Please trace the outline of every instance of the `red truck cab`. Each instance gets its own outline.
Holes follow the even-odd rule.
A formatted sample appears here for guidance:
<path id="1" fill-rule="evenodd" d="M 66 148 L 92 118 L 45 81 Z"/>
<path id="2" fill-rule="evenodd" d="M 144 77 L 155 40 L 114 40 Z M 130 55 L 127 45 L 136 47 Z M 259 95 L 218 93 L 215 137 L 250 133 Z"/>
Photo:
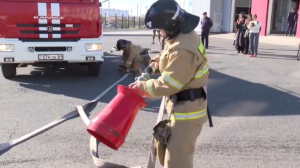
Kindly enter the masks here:
<path id="1" fill-rule="evenodd" d="M 0 61 L 3 74 L 5 78 L 10 78 L 16 76 L 16 67 L 39 64 L 78 63 L 88 65 L 89 73 L 94 76 L 98 76 L 101 68 L 101 63 L 104 61 L 102 47 L 102 30 L 100 16 L 100 9 L 101 3 L 97 0 L 0 0 Z"/>

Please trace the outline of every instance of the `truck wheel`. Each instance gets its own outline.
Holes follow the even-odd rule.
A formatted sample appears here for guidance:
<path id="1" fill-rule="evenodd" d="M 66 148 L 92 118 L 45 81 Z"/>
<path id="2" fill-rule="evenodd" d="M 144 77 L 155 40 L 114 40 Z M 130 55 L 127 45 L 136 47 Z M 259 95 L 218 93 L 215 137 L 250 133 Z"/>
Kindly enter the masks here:
<path id="1" fill-rule="evenodd" d="M 16 71 L 17 65 L 15 64 L 1 64 L 2 73 L 4 77 L 5 78 L 7 79 L 12 78 L 16 76 Z"/>
<path id="2" fill-rule="evenodd" d="M 99 76 L 101 68 L 101 62 L 96 62 L 98 63 L 91 63 L 88 65 L 88 69 L 89 75 L 94 76 Z"/>

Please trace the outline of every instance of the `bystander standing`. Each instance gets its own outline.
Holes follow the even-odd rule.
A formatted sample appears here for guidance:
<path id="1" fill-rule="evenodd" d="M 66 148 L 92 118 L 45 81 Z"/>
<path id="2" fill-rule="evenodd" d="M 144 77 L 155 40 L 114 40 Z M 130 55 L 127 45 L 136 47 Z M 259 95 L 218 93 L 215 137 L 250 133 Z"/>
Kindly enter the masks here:
<path id="1" fill-rule="evenodd" d="M 201 39 L 203 44 L 205 45 L 206 49 L 208 49 L 209 40 L 209 36 L 210 30 L 213 25 L 213 23 L 211 19 L 207 16 L 207 12 L 204 12 L 203 14 L 203 18 L 201 20 Z"/>
<path id="2" fill-rule="evenodd" d="M 257 57 L 258 51 L 259 39 L 259 35 L 261 28 L 260 22 L 257 20 L 257 16 L 255 13 L 253 16 L 253 19 L 250 23 L 248 27 L 250 30 L 250 40 L 249 38 L 250 46 L 250 57 Z"/>
<path id="3" fill-rule="evenodd" d="M 297 23 L 298 21 L 299 9 L 295 15 L 294 19 L 295 21 L 295 25 L 294 36 L 296 36 L 297 30 Z"/>
<path id="4" fill-rule="evenodd" d="M 153 40 L 152 44 L 155 44 L 155 41 L 156 31 L 158 35 L 159 44 L 161 44 L 161 40 L 159 39 L 161 39 L 161 35 L 159 30 L 155 29 L 153 31 L 153 36 L 152 34 Z"/>
<path id="5" fill-rule="evenodd" d="M 249 14 L 248 13 L 247 18 L 244 25 L 245 33 L 245 37 L 244 35 L 245 39 L 245 47 L 244 54 L 248 54 L 249 52 L 249 48 L 250 42 L 249 44 L 250 33 L 250 29 L 247 27 L 249 26 L 251 21 L 252 21 L 252 16 L 253 15 Z"/>
<path id="6" fill-rule="evenodd" d="M 288 23 L 288 27 L 286 31 L 286 35 L 287 37 L 289 33 L 289 36 L 292 36 L 293 30 L 295 26 L 295 17 L 296 13 L 294 8 L 292 8 L 290 13 L 289 14 L 287 18 Z"/>
<path id="7" fill-rule="evenodd" d="M 245 19 L 243 15 L 241 15 L 237 21 L 236 25 L 235 29 L 236 28 L 235 45 L 237 52 L 238 53 L 242 52 L 244 51 L 245 43 L 245 36 L 244 38 L 245 32 L 244 26 L 245 22 Z"/>

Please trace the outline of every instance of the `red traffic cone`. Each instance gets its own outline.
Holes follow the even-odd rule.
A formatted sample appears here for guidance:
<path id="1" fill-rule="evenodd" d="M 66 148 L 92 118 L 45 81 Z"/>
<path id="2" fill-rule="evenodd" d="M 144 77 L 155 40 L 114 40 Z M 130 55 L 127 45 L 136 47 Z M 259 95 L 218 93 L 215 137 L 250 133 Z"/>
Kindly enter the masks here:
<path id="1" fill-rule="evenodd" d="M 145 101 L 131 89 L 121 85 L 117 85 L 117 94 L 109 103 L 90 123 L 87 129 L 87 131 L 99 141 L 109 147 L 116 150 L 123 144 L 129 131 L 136 116 L 139 110 L 143 108 L 147 105 Z"/>

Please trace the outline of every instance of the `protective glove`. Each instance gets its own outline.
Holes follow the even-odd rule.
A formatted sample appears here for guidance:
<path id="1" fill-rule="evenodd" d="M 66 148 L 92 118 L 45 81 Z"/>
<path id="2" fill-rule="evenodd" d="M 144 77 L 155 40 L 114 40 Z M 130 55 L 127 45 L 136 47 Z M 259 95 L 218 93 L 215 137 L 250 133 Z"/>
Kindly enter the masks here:
<path id="1" fill-rule="evenodd" d="M 141 81 L 136 81 L 138 82 L 135 82 L 129 85 L 130 88 L 133 89 L 134 92 L 142 97 L 146 98 L 150 98 L 151 97 L 148 93 L 143 91 L 139 89 L 141 87 L 142 83 Z"/>
<path id="2" fill-rule="evenodd" d="M 116 47 L 112 47 L 112 48 L 108 53 L 110 54 L 118 50 L 117 49 Z"/>
<path id="3" fill-rule="evenodd" d="M 147 73 L 151 74 L 155 74 L 157 70 L 158 72 L 159 68 L 159 64 L 157 62 L 153 61 L 153 63 L 152 61 L 146 69 Z M 148 71 L 151 69 L 151 72 Z"/>
<path id="4" fill-rule="evenodd" d="M 124 66 L 120 65 L 118 69 L 118 71 L 123 72 L 125 71 L 126 72 L 129 70 Z"/>
<path id="5" fill-rule="evenodd" d="M 135 80 L 138 81 L 146 81 L 150 79 L 150 78 L 149 74 L 145 73 L 142 73 L 141 76 L 136 77 Z"/>

